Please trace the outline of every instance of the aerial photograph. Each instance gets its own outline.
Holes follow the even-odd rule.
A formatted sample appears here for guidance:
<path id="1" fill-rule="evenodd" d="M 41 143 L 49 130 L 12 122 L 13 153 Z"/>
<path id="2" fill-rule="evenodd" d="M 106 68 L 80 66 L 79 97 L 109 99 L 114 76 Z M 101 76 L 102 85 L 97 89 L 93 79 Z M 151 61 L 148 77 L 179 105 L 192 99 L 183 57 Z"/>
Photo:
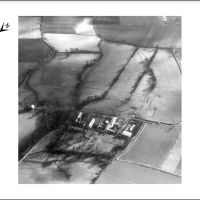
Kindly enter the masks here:
<path id="1" fill-rule="evenodd" d="M 182 62 L 181 49 L 182 21 L 181 16 L 19 16 L 18 21 L 18 153 L 18 184 L 181 184 L 182 174 L 181 132 L 182 122 L 181 116 L 182 106 Z"/>

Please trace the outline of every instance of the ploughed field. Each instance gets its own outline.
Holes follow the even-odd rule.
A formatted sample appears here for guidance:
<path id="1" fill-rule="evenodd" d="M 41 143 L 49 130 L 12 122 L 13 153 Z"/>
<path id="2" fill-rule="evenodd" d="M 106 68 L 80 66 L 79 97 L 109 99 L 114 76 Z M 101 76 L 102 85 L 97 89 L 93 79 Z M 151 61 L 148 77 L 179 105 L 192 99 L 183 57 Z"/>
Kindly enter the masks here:
<path id="1" fill-rule="evenodd" d="M 27 114 L 20 114 L 19 127 L 19 137 L 22 145 L 19 149 L 19 158 L 23 157 L 37 142 L 36 150 L 45 151 L 31 155 L 19 165 L 20 171 L 20 182 L 41 183 L 90 183 L 95 182 L 101 172 L 113 158 L 113 154 L 109 159 L 92 155 L 100 146 L 101 151 L 112 152 L 112 143 L 121 144 L 122 140 L 95 133 L 93 142 L 84 139 L 78 131 L 69 139 L 69 130 L 64 130 L 56 140 L 54 135 L 63 130 L 61 126 L 66 120 L 65 114 L 56 113 L 56 110 L 72 110 L 87 111 L 120 116 L 126 119 L 130 117 L 170 124 L 173 126 L 167 127 L 147 125 L 130 150 L 119 158 L 134 163 L 135 167 L 129 167 L 130 170 L 138 170 L 137 163 L 177 175 L 181 175 L 181 142 L 180 129 L 174 126 L 181 123 L 181 19 L 177 17 L 150 17 L 57 17 L 49 16 L 47 17 L 19 17 L 19 103 L 20 107 L 29 108 L 33 105 L 40 109 Z M 68 154 L 64 156 L 63 151 L 79 152 L 79 148 L 85 151 L 84 156 L 79 154 Z M 109 166 L 108 170 L 116 167 L 121 161 L 117 160 L 114 164 Z M 155 177 L 159 177 L 160 182 L 164 182 L 164 178 L 155 171 Z M 100 183 L 106 182 L 112 175 L 108 171 L 108 178 L 101 179 Z M 52 146 L 53 152 L 46 148 L 55 140 Z M 136 182 L 140 183 L 140 179 L 132 173 Z M 169 177 L 169 182 L 178 182 L 173 178 Z M 111 147 L 108 143 L 104 147 L 105 141 L 111 141 Z M 56 148 L 59 143 L 59 152 Z M 120 169 L 124 164 L 119 164 Z M 150 170 L 154 175 L 154 170 Z"/>

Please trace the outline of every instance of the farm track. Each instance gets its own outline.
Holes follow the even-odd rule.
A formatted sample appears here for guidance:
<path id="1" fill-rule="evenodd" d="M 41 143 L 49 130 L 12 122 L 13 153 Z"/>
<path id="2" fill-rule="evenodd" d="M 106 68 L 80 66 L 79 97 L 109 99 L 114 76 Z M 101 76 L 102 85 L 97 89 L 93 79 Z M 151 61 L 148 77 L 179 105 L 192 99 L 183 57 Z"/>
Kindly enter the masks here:
<path id="1" fill-rule="evenodd" d="M 175 54 L 174 53 L 174 49 L 171 50 L 171 51 L 174 58 L 178 66 L 180 72 L 182 75 L 182 69 L 181 64 L 178 60 Z"/>

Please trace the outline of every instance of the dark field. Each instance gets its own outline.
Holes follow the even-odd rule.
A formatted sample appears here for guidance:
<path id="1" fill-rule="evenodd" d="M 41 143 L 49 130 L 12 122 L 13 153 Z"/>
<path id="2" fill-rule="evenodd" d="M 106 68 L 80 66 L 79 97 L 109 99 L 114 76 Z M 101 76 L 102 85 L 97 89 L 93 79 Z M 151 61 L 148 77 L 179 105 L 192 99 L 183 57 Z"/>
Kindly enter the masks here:
<path id="1" fill-rule="evenodd" d="M 19 61 L 22 62 L 36 62 L 40 61 L 44 59 L 50 54 L 51 50 L 42 40 L 43 39 L 19 39 Z"/>

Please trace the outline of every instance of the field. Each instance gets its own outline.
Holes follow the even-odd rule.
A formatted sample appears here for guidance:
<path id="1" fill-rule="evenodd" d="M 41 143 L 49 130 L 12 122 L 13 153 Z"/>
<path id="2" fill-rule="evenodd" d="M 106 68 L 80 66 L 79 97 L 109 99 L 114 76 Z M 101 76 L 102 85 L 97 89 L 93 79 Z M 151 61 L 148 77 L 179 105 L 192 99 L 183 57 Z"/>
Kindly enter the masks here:
<path id="1" fill-rule="evenodd" d="M 96 96 L 94 95 L 100 96 L 110 88 L 113 84 L 113 80 L 115 80 L 118 75 L 118 74 L 123 67 L 125 65 L 126 65 L 129 59 L 134 52 L 135 48 L 127 45 L 122 45 L 106 42 L 102 42 L 100 48 L 102 49 L 103 55 L 102 59 L 100 61 L 95 67 L 95 68 L 88 73 L 84 81 L 84 85 L 82 87 L 81 94 L 80 103 L 86 99 L 91 96 Z"/>
<path id="2" fill-rule="evenodd" d="M 22 62 L 36 62 L 42 60 L 46 57 L 48 56 L 48 55 L 51 51 L 49 47 L 40 39 L 19 39 L 19 61 Z"/>
<path id="3" fill-rule="evenodd" d="M 89 67 L 89 64 L 94 62 L 99 59 L 99 54 L 86 54 L 76 53 L 67 55 L 66 53 L 57 53 L 51 61 L 50 63 L 44 65 L 36 72 L 32 76 L 29 83 L 33 89 L 37 92 L 39 101 L 47 100 L 50 102 L 54 103 L 58 102 L 57 106 L 66 107 L 70 109 L 73 103 L 75 93 L 74 93 L 80 78 L 83 74 L 86 68 Z"/>
<path id="4" fill-rule="evenodd" d="M 38 138 L 40 139 L 45 133 L 44 132 L 42 133 L 38 130 L 43 127 L 43 124 L 41 122 L 41 113 L 37 113 L 33 112 L 28 112 L 19 114 L 18 121 L 18 140 L 19 150 L 18 148 L 19 155 L 18 159 L 20 160 L 35 144 L 36 143 Z"/>
<path id="5" fill-rule="evenodd" d="M 19 17 L 19 21 L 18 46 L 18 60 L 21 62 L 37 62 L 43 60 L 50 52 L 51 51 L 49 47 L 45 43 L 42 39 L 42 36 L 40 27 L 41 21 L 41 17 Z"/>
<path id="6" fill-rule="evenodd" d="M 89 163 L 85 162 L 76 162 L 69 164 L 64 164 L 64 163 L 59 167 L 55 164 L 53 164 L 49 167 L 43 168 L 45 167 L 41 167 L 41 163 L 39 162 L 28 162 L 24 161 L 19 167 L 19 184 L 46 184 L 44 183 L 53 184 L 87 184 L 91 183 L 91 180 L 94 179 L 101 169 L 97 166 L 93 166 Z"/>
<path id="7" fill-rule="evenodd" d="M 137 115 L 137 117 L 147 119 L 147 120 L 158 121 L 168 123 L 179 123 L 181 120 L 181 74 L 179 70 L 178 66 L 175 60 L 172 55 L 168 51 L 164 50 L 158 50 L 149 66 L 149 72 L 145 74 L 140 80 L 140 81 L 135 89 L 129 97 L 128 101 L 121 105 L 120 108 L 121 112 L 131 112 Z"/>
<path id="8" fill-rule="evenodd" d="M 125 26 L 118 24 L 96 24 L 94 25 L 97 35 L 103 39 L 112 42 L 114 42 L 126 43 L 134 45 L 140 45 L 143 41 L 144 37 L 148 34 L 150 28 L 142 26 L 138 27 L 139 26 Z"/>
<path id="9" fill-rule="evenodd" d="M 100 41 L 100 38 L 96 36 L 79 35 L 75 34 L 57 34 L 45 33 L 44 36 L 44 40 L 57 51 L 60 52 L 69 52 L 86 51 L 99 52 L 99 48 L 98 45 Z"/>
<path id="10" fill-rule="evenodd" d="M 114 42 L 127 43 L 129 44 L 150 47 L 154 47 L 158 46 L 164 48 L 181 48 L 181 30 L 180 25 L 181 27 L 180 19 L 175 18 L 171 18 L 167 23 L 163 21 L 162 17 L 151 17 L 147 18 L 143 17 L 120 17 L 120 24 L 112 24 L 98 23 L 94 25 L 96 32 L 102 39 Z"/>
<path id="11" fill-rule="evenodd" d="M 36 62 L 19 62 L 18 67 L 18 82 L 20 86 L 21 84 L 25 78 L 26 75 L 28 71 L 33 69 L 37 64 Z"/>
<path id="12" fill-rule="evenodd" d="M 43 24 L 43 31 L 46 33 L 50 33 L 67 34 L 71 34 L 75 33 L 74 27 L 83 19 L 80 17 L 67 17 L 55 16 L 45 16 L 42 18 Z"/>
<path id="13" fill-rule="evenodd" d="M 35 103 L 35 97 L 33 93 L 25 88 L 24 89 L 24 85 L 20 85 L 22 86 L 18 89 L 18 101 L 19 105 L 30 105 Z"/>
<path id="14" fill-rule="evenodd" d="M 178 66 L 171 54 L 163 50 L 163 51 L 159 50 L 155 58 L 152 62 L 151 67 L 156 78 L 156 84 L 154 89 L 148 96 L 146 101 L 143 105 L 144 110 L 145 109 L 155 109 L 154 115 L 146 116 L 141 112 L 141 117 L 151 120 L 172 123 L 179 123 L 181 120 L 181 74 L 179 70 Z M 154 100 L 150 100 L 150 104 L 146 103 L 147 101 L 148 103 L 149 98 Z"/>
<path id="15" fill-rule="evenodd" d="M 154 169 L 141 166 L 131 163 L 124 162 L 118 161 L 113 161 L 111 165 L 107 167 L 96 182 L 96 184 L 180 184 L 181 182 L 181 177 L 178 177 L 170 174 L 164 173 Z"/>
<path id="16" fill-rule="evenodd" d="M 32 133 L 36 128 L 37 127 L 36 125 L 37 117 L 39 116 L 35 115 L 34 117 L 34 113 L 30 112 L 31 113 L 20 114 L 18 119 L 19 123 L 18 132 L 18 142 L 20 145 L 20 141 L 25 137 Z"/>
<path id="17" fill-rule="evenodd" d="M 127 65 L 121 65 L 121 69 L 122 67 L 123 71 L 117 71 L 118 75 L 120 73 L 118 79 L 112 86 L 108 92 L 105 98 L 98 102 L 91 103 L 84 107 L 86 109 L 96 110 L 100 110 L 106 113 L 116 113 L 121 111 L 120 108 L 124 101 L 129 97 L 133 90 L 135 85 L 137 85 L 138 79 L 144 72 L 145 70 L 145 64 L 144 60 L 150 58 L 153 54 L 155 50 L 153 49 L 147 49 L 139 48 L 137 51 L 135 47 L 134 49 L 130 50 L 135 54 L 129 59 L 131 60 L 125 64 Z M 100 71 L 105 65 L 105 69 L 109 77 L 108 80 L 110 81 L 115 71 L 114 72 L 115 67 L 112 66 L 118 66 L 118 60 L 110 58 L 108 53 L 107 63 L 103 59 L 101 68 L 98 66 L 96 71 L 93 71 L 92 78 L 97 76 L 100 77 L 99 73 L 96 73 L 98 69 Z M 83 90 L 82 93 L 84 94 L 88 94 L 85 92 L 90 92 L 91 90 L 91 94 L 96 94 L 99 89 L 93 88 L 95 89 L 92 89 L 93 85 L 90 85 L 88 80 L 86 80 L 86 85 L 85 83 L 84 87 L 88 87 L 87 91 Z M 103 88 L 108 89 L 104 86 L 104 88 L 102 85 L 106 83 L 105 79 L 106 77 L 104 73 L 104 71 L 102 71 L 102 75 L 101 79 L 98 80 L 94 78 L 96 81 L 98 86 L 101 86 L 100 88 Z M 113 49 L 116 49 L 113 44 Z M 124 106 L 123 108 L 123 112 L 125 110 Z M 115 64 L 113 60 L 117 62 Z M 108 72 L 112 72 L 112 75 L 111 73 L 109 74 Z M 119 48 L 121 47 L 120 45 Z M 116 54 L 118 53 L 113 53 Z M 111 60 L 112 62 L 109 61 Z"/>
<path id="18" fill-rule="evenodd" d="M 165 171 L 169 173 L 176 174 L 180 175 L 180 168 L 179 170 L 181 159 L 181 128 L 172 126 L 171 127 L 162 125 L 158 126 L 159 125 L 153 125 L 147 124 L 144 129 L 135 142 L 130 150 L 126 153 L 118 157 L 118 160 L 126 161 L 131 163 L 131 162 L 142 165 L 161 170 Z"/>
<path id="19" fill-rule="evenodd" d="M 27 17 L 23 16 L 25 17 L 19 17 L 19 33 L 18 38 L 21 39 L 36 39 L 41 38 L 40 25 L 41 21 L 41 17 Z"/>

